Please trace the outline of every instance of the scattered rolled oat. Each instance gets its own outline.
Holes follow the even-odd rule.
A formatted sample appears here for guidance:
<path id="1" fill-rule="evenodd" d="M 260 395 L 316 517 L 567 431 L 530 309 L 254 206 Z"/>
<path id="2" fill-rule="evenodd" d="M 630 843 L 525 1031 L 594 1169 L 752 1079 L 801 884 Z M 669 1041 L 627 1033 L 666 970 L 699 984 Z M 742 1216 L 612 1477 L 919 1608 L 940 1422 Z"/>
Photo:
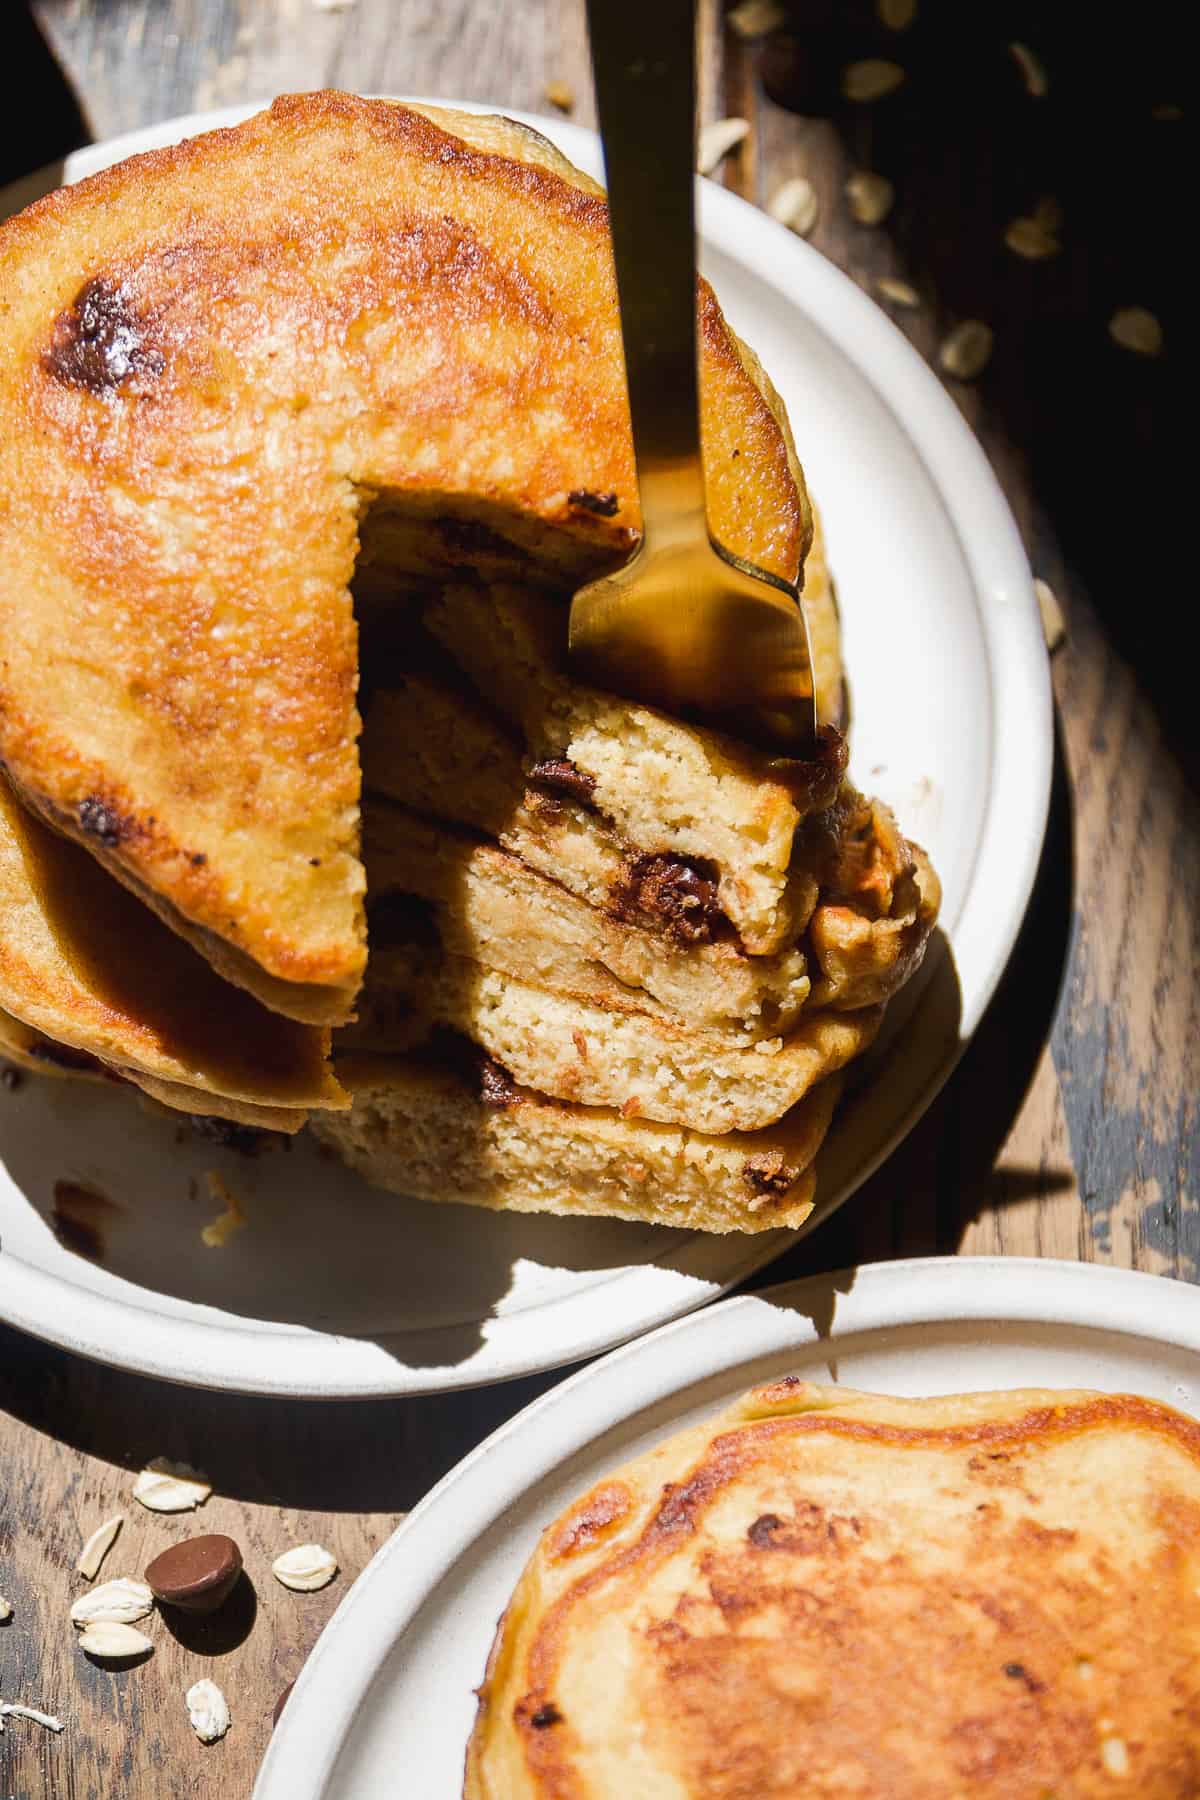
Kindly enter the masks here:
<path id="1" fill-rule="evenodd" d="M 1049 232 L 1056 233 L 1060 230 L 1063 222 L 1063 209 L 1057 198 L 1053 194 L 1040 197 L 1033 209 L 1032 217 Z"/>
<path id="2" fill-rule="evenodd" d="M 728 14 L 727 23 L 737 36 L 745 40 L 753 40 L 764 36 L 780 28 L 786 22 L 786 14 L 783 7 L 774 0 L 742 0 Z"/>
<path id="3" fill-rule="evenodd" d="M 1066 627 L 1064 615 L 1056 595 L 1048 583 L 1036 577 L 1033 584 L 1041 617 L 1044 638 L 1048 652 L 1052 654 L 1066 640 Z"/>
<path id="4" fill-rule="evenodd" d="M 868 226 L 878 225 L 886 218 L 894 203 L 895 195 L 893 185 L 885 176 L 869 171 L 856 171 L 849 176 L 845 184 L 845 192 L 852 216 L 858 223 Z"/>
<path id="5" fill-rule="evenodd" d="M 272 1564 L 272 1573 L 282 1585 L 295 1591 L 315 1591 L 327 1585 L 336 1576 L 338 1565 L 331 1552 L 318 1545 L 310 1544 L 297 1547 L 280 1555 Z"/>
<path id="6" fill-rule="evenodd" d="M 1037 53 L 1022 42 L 1013 42 L 1008 45 L 1010 55 L 1018 65 L 1027 94 L 1035 98 L 1044 98 L 1048 92 L 1049 83 L 1045 67 Z"/>
<path id="7" fill-rule="evenodd" d="M 896 305 L 911 309 L 920 306 L 920 295 L 908 282 L 889 276 L 883 276 L 876 279 L 875 287 L 882 296 Z"/>
<path id="8" fill-rule="evenodd" d="M 1109 334 L 1119 346 L 1139 354 L 1152 357 L 1158 356 L 1164 348 L 1164 334 L 1160 323 L 1154 314 L 1144 308 L 1135 306 L 1116 310 L 1108 322 Z"/>
<path id="9" fill-rule="evenodd" d="M 80 1628 L 97 1621 L 125 1623 L 130 1624 L 153 1611 L 154 1599 L 150 1586 L 125 1576 L 108 1581 L 80 1596 L 70 1607 L 70 1620 Z"/>
<path id="10" fill-rule="evenodd" d="M 908 29 L 914 22 L 918 11 L 917 0 L 877 0 L 877 13 L 882 24 L 889 29 L 898 32 Z"/>
<path id="11" fill-rule="evenodd" d="M 88 1624 L 80 1633 L 78 1639 L 79 1646 L 89 1655 L 101 1660 L 117 1660 L 144 1655 L 154 1649 L 153 1642 L 133 1625 L 110 1620 L 97 1620 Z"/>
<path id="12" fill-rule="evenodd" d="M 842 72 L 842 91 L 846 98 L 855 102 L 869 103 L 885 97 L 895 91 L 905 81 L 905 69 L 887 59 L 869 58 L 850 64 Z"/>
<path id="13" fill-rule="evenodd" d="M 563 113 L 569 113 L 573 111 L 575 103 L 574 91 L 565 81 L 553 80 L 546 84 L 544 91 L 545 98 L 550 104 Z"/>
<path id="14" fill-rule="evenodd" d="M 228 1705 L 220 1689 L 210 1679 L 201 1679 L 186 1691 L 185 1701 L 192 1727 L 200 1741 L 207 1744 L 220 1740 L 230 1728 L 230 1717 Z"/>
<path id="15" fill-rule="evenodd" d="M 1005 243 L 1014 253 L 1028 260 L 1044 260 L 1059 253 L 1061 246 L 1053 230 L 1036 216 L 1014 218 L 1005 231 Z"/>
<path id="16" fill-rule="evenodd" d="M 994 335 L 990 327 L 980 320 L 966 320 L 951 330 L 943 342 L 939 354 L 939 361 L 944 371 L 953 378 L 966 381 L 976 378 L 987 365 L 993 349 Z"/>
<path id="17" fill-rule="evenodd" d="M 113 1544 L 124 1522 L 125 1515 L 115 1515 L 96 1528 L 86 1541 L 76 1564 L 76 1571 L 90 1581 L 94 1579 Z"/>
<path id="18" fill-rule="evenodd" d="M 0 1595 L 0 1622 L 6 1622 L 12 1617 L 13 1609 L 11 1604 L 6 1597 Z"/>
<path id="19" fill-rule="evenodd" d="M 819 203 L 815 188 L 805 176 L 796 176 L 784 182 L 769 201 L 767 210 L 772 217 L 802 237 L 807 237 L 815 226 L 819 212 Z"/>
<path id="20" fill-rule="evenodd" d="M 214 1201 L 222 1206 L 223 1210 L 201 1230 L 200 1236 L 207 1247 L 221 1248 L 235 1232 L 245 1227 L 247 1220 L 239 1201 L 218 1171 L 207 1171 L 206 1178 Z"/>
<path id="21" fill-rule="evenodd" d="M 212 1492 L 212 1486 L 205 1476 L 187 1464 L 172 1462 L 164 1458 L 156 1458 L 139 1473 L 134 1484 L 133 1495 L 147 1509 L 158 1512 L 176 1512 L 194 1509 L 208 1499 Z"/>
<path id="22" fill-rule="evenodd" d="M 9 1717 L 25 1718 L 56 1733 L 61 1733 L 65 1728 L 65 1722 L 39 1709 L 14 1702 L 0 1702 L 0 1735 L 4 1730 L 4 1718 Z"/>
<path id="23" fill-rule="evenodd" d="M 734 117 L 717 121 L 703 128 L 699 135 L 697 166 L 701 174 L 711 174 L 731 151 L 749 135 L 750 125 L 746 119 Z"/>

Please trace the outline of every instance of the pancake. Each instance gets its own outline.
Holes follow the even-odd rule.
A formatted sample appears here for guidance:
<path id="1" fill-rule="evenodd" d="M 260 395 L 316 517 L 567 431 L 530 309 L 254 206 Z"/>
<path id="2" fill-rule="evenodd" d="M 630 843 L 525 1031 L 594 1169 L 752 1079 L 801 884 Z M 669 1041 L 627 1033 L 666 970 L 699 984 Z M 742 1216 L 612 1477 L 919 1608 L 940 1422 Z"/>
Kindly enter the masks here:
<path id="1" fill-rule="evenodd" d="M 806 956 L 796 945 L 774 957 L 749 958 L 730 942 L 681 943 L 592 905 L 510 853 L 384 801 L 370 799 L 365 809 L 364 854 L 368 875 L 373 940 L 384 951 L 390 899 L 407 894 L 429 903 L 440 943 L 449 952 L 559 994 L 621 1009 L 633 1005 L 653 1016 L 684 1019 L 699 1027 L 728 1033 L 731 1042 L 752 1042 L 790 1029 L 810 992 Z"/>
<path id="2" fill-rule="evenodd" d="M 692 1230 L 753 1232 L 800 1225 L 812 1212 L 814 1183 L 811 1166 L 830 1122 L 840 1083 L 836 1075 L 815 1088 L 775 1126 L 757 1133 L 708 1136 L 599 1108 L 560 1103 L 513 1082 L 498 1064 L 460 1053 L 452 1062 L 428 1052 L 401 1057 L 342 1056 L 337 1072 L 354 1097 L 350 1113 L 313 1115 L 314 1134 L 373 1185 L 430 1202 L 454 1201 L 488 1208 L 576 1217 L 598 1215 Z"/>
<path id="3" fill-rule="evenodd" d="M 149 1100 L 173 1112 L 184 1112 L 195 1122 L 201 1119 L 257 1130 L 294 1135 L 307 1123 L 307 1115 L 298 1109 L 266 1106 L 217 1096 L 184 1085 L 158 1080 L 144 1073 L 125 1077 L 87 1054 L 72 1050 L 36 1032 L 0 1009 L 0 1058 L 27 1072 L 70 1079 L 124 1083 L 128 1092 L 140 1092 L 144 1106 Z"/>
<path id="4" fill-rule="evenodd" d="M 348 1103 L 327 1061 L 328 1033 L 281 1017 L 227 983 L 78 847 L 49 829 L 22 808 L 0 773 L 0 1009 L 24 1029 L 28 1066 L 80 1068 L 95 1063 L 135 1082 L 176 1108 L 296 1131 L 311 1107 L 345 1107 Z"/>
<path id="5" fill-rule="evenodd" d="M 750 1132 L 779 1121 L 811 1088 L 867 1050 L 878 1032 L 884 1008 L 804 1013 L 789 1036 L 746 1045 L 607 998 L 602 1005 L 554 994 L 418 940 L 375 953 L 356 1024 L 339 1035 L 345 1048 L 390 1054 L 424 1043 L 434 1029 L 446 1029 L 477 1044 L 517 1082 L 551 1097 L 621 1110 L 627 1116 L 678 1124 L 703 1133 Z"/>
<path id="6" fill-rule="evenodd" d="M 782 1379 L 600 1481 L 544 1533 L 501 1622 L 487 1667 L 467 1759 L 464 1800 L 883 1800 L 1098 1800 L 1127 1792 L 1144 1800 L 1185 1800 L 1200 1790 L 1200 1422 L 1133 1396 L 1033 1391 L 902 1401 Z"/>
<path id="7" fill-rule="evenodd" d="M 831 804 L 847 762 L 844 743 L 836 731 L 827 732 L 813 761 L 773 757 L 741 743 L 573 681 L 564 667 L 560 615 L 553 601 L 534 589 L 509 586 L 446 587 L 426 607 L 426 625 L 479 692 L 524 734 L 529 758 L 528 771 L 548 765 L 592 806 L 627 846 L 644 855 L 680 857 L 704 866 L 715 878 L 718 904 L 748 954 L 770 954 L 789 943 L 798 928 L 795 888 L 789 881 L 794 836 L 803 818 Z"/>
<path id="8" fill-rule="evenodd" d="M 640 529 L 605 205 L 598 190 L 534 133 L 508 122 L 322 92 L 284 98 L 248 122 L 130 160 L 40 201 L 0 229 L 0 758 L 26 802 L 89 851 L 230 979 L 293 1018 L 329 1024 L 349 1017 L 366 957 L 358 847 L 357 638 L 349 584 L 385 594 L 398 572 L 445 579 L 462 571 L 571 588 L 630 553 Z M 698 298 L 702 416 L 710 529 L 728 549 L 791 581 L 800 579 L 811 532 L 810 508 L 778 397 L 701 282 Z"/>
<path id="9" fill-rule="evenodd" d="M 27 1072 L 66 1078 L 76 1078 L 92 1081 L 114 1079 L 101 1063 L 86 1053 L 70 1049 L 32 1029 L 0 1008 L 0 1058 Z"/>

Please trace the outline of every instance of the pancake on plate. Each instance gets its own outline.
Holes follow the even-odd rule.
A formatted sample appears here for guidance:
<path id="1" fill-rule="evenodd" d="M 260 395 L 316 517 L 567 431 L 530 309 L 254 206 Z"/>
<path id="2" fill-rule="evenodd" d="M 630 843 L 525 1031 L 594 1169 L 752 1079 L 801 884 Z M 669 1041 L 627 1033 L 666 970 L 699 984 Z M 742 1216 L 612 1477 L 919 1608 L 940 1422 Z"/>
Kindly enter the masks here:
<path id="1" fill-rule="evenodd" d="M 300 1130 L 311 1107 L 336 1108 L 349 1104 L 327 1061 L 328 1033 L 271 1013 L 246 993 L 223 982 L 210 966 L 73 843 L 50 830 L 21 806 L 0 771 L 0 1055 L 44 1074 L 119 1075 L 177 1110 L 288 1132 Z"/>
<path id="2" fill-rule="evenodd" d="M 846 1069 L 874 1042 L 885 1004 L 919 967 L 939 910 L 937 875 L 886 810 L 849 782 L 838 612 L 825 549 L 779 396 L 702 281 L 696 298 L 708 525 L 724 548 L 803 588 L 823 730 L 807 757 L 783 757 L 575 680 L 565 652 L 571 591 L 636 548 L 640 526 L 604 194 L 534 131 L 502 119 L 324 92 L 286 97 L 246 123 L 133 159 L 43 200 L 0 228 L 0 745 L 9 835 L 79 860 L 97 902 L 70 908 L 73 952 L 50 1005 L 35 990 L 65 942 L 27 857 L 10 855 L 10 978 L 0 1005 L 28 1031 L 125 1074 L 170 1103 L 247 1122 L 288 1109 L 373 1183 L 434 1199 L 751 1231 L 801 1223 L 813 1209 L 813 1163 Z M 115 930 L 152 947 L 153 977 L 125 979 L 109 1020 Z M 163 995 L 209 979 L 191 1027 Z"/>
<path id="3" fill-rule="evenodd" d="M 348 1017 L 367 960 L 358 847 L 357 638 L 350 580 L 386 590 L 397 574 L 529 576 L 570 588 L 629 553 L 640 530 L 605 206 L 599 190 L 536 134 L 510 122 L 325 93 L 286 97 L 247 122 L 127 161 L 40 201 L 0 228 L 0 646 L 0 757 L 26 801 L 87 848 L 231 978 L 293 1017 L 330 1023 Z M 792 581 L 799 576 L 811 534 L 810 508 L 773 392 L 701 287 L 701 369 L 710 523 L 729 549 Z"/>
<path id="4" fill-rule="evenodd" d="M 1200 1422 L 1137 1396 L 1034 1390 L 913 1400 L 842 1391 L 787 1378 L 762 1388 L 597 1483 L 545 1531 L 502 1619 L 487 1666 L 467 1758 L 464 1800 L 999 1800 L 1090 1800 L 1127 1794 L 1142 1800 L 1185 1800 L 1200 1793 Z"/>

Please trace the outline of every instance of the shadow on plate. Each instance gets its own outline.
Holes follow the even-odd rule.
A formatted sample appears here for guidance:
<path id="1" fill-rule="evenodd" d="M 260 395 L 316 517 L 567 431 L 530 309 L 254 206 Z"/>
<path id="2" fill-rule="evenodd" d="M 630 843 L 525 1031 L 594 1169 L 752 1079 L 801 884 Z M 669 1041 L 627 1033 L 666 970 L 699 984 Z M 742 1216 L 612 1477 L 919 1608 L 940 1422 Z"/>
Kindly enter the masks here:
<path id="1" fill-rule="evenodd" d="M 1048 1042 L 1068 972 L 1074 936 L 1073 799 L 1056 716 L 1054 771 L 1047 831 L 1027 915 L 1000 984 L 960 1064 L 919 1124 L 834 1220 L 780 1258 L 756 1285 L 810 1275 L 817 1269 L 902 1257 L 955 1253 L 973 1221 L 988 1209 L 1074 1187 L 1072 1176 L 1043 1168 L 995 1167 L 1028 1094 Z"/>
<path id="2" fill-rule="evenodd" d="M 305 1138 L 249 1157 L 205 1143 L 187 1126 L 141 1107 L 134 1096 L 72 1082 L 30 1080 L 4 1099 L 2 1162 L 32 1209 L 28 1221 L 6 1222 L 5 1249 L 43 1264 L 48 1249 L 35 1238 L 50 1229 L 67 1250 L 89 1249 L 88 1261 L 145 1292 L 254 1319 L 371 1340 L 408 1365 L 450 1366 L 466 1360 L 478 1349 L 500 1304 L 537 1306 L 543 1280 L 575 1274 L 590 1287 L 634 1266 L 674 1260 L 693 1234 L 615 1221 L 498 1214 L 452 1203 L 431 1205 L 374 1190 Z M 207 1246 L 199 1234 L 225 1207 L 209 1178 L 214 1171 L 237 1200 L 247 1222 L 220 1249 Z M 94 1196 L 86 1234 L 62 1225 L 62 1184 Z M 95 1283 L 85 1266 L 77 1277 Z"/>

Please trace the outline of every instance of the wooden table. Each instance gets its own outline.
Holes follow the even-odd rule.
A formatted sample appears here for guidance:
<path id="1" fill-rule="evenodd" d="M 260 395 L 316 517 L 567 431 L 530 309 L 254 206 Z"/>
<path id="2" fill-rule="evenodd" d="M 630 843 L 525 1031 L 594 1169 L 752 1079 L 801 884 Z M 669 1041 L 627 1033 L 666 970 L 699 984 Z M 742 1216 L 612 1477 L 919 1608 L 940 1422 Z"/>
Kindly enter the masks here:
<path id="1" fill-rule="evenodd" d="M 922 304 L 895 319 L 927 355 L 957 319 L 980 316 L 996 329 L 996 353 L 981 380 L 950 389 L 985 444 L 1025 534 L 1035 572 L 1052 583 L 1067 616 L 1067 638 L 1053 659 L 1060 748 L 1052 818 L 1035 899 L 1001 992 L 946 1093 L 888 1166 L 821 1234 L 775 1265 L 769 1278 L 903 1254 L 1008 1252 L 1105 1261 L 1198 1281 L 1196 966 L 1200 833 L 1193 797 L 1196 741 L 1186 656 L 1165 637 L 1190 514 L 1182 467 L 1162 449 L 1184 421 L 1171 361 L 1177 305 L 1166 226 L 1177 147 L 1171 11 L 1116 47 L 1047 41 L 1046 10 L 1014 5 L 1012 21 L 928 0 L 910 32 L 890 35 L 866 5 L 812 4 L 767 45 L 740 42 L 705 0 L 703 116 L 744 115 L 754 133 L 724 167 L 723 180 L 761 204 L 793 173 L 810 177 L 822 202 L 813 242 L 866 288 L 886 274 L 914 284 Z M 0 1741 L 0 1795 L 20 1800 L 144 1800 L 247 1795 L 269 1734 L 271 1708 L 354 1575 L 436 1477 L 554 1377 L 442 1400 L 310 1406 L 192 1393 L 94 1367 L 5 1330 L 0 1334 L 0 1585 L 15 1613 L 0 1629 L 0 1694 L 59 1709 L 71 1722 L 61 1739 L 16 1720 Z M 102 136 L 183 111 L 319 85 L 469 97 L 545 112 L 547 83 L 567 84 L 579 122 L 593 119 L 579 0 L 365 0 L 331 11 L 306 0 L 41 0 L 36 9 Z M 135 1570 L 176 1528 L 126 1502 L 133 1470 L 154 1453 L 198 1456 L 218 1485 L 203 1527 L 229 1530 L 245 1547 L 259 1606 L 177 1639 L 164 1628 L 148 1666 L 116 1675 L 84 1664 L 64 1622 L 81 1534 L 122 1505 L 132 1514 L 112 1570 Z M 286 1595 L 266 1572 L 279 1547 L 314 1537 L 336 1551 L 343 1574 L 321 1595 Z M 1046 194 L 1063 204 L 1062 255 L 1035 264 L 1004 249 L 1003 226 Z M 205 1751 L 187 1728 L 183 1689 L 210 1673 L 230 1696 L 236 1724 L 223 1744 Z M 839 98 L 838 69 L 868 55 L 894 56 L 910 71 L 901 93 L 872 107 Z M 897 207 L 878 230 L 851 221 L 842 184 L 851 167 L 881 169 L 896 183 Z M 1152 307 L 1166 325 L 1167 354 L 1152 360 L 1115 348 L 1105 330 L 1115 305 Z M 1028 97 L 1006 43 L 1035 40 L 1051 73 L 1048 97 Z"/>

